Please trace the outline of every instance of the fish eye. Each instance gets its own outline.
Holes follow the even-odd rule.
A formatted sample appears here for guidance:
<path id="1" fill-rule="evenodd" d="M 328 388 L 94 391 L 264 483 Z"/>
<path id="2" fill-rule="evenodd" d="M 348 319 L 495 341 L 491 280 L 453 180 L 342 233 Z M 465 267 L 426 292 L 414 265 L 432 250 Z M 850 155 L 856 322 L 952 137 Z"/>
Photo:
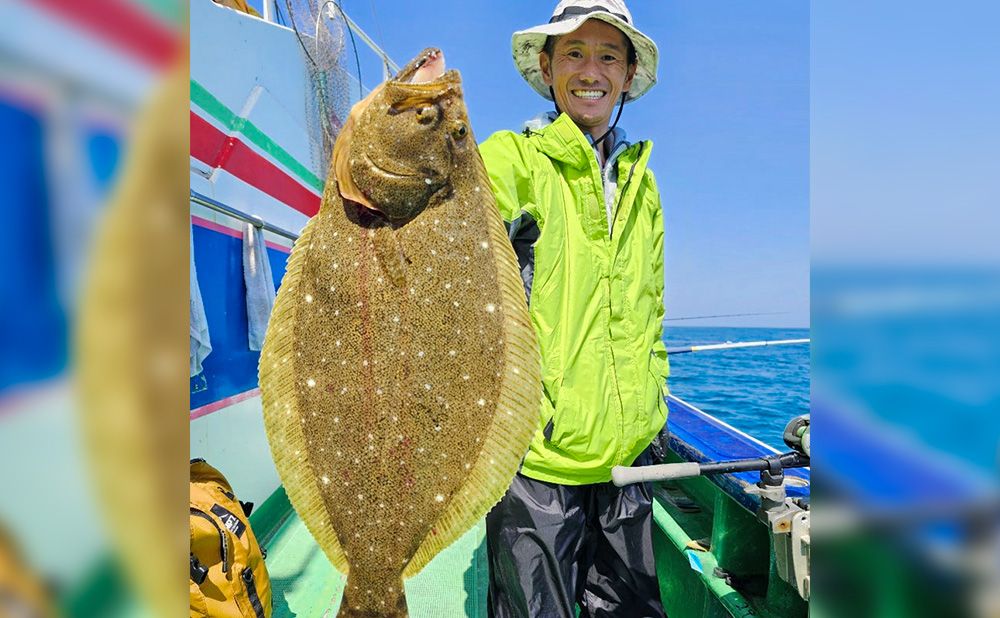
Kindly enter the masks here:
<path id="1" fill-rule="evenodd" d="M 453 139 L 459 140 L 463 138 L 467 135 L 468 131 L 467 127 L 465 123 L 459 123 L 452 129 L 451 134 Z"/>
<path id="2" fill-rule="evenodd" d="M 427 125 L 436 121 L 439 115 L 439 111 L 436 105 L 429 105 L 427 106 L 419 107 L 416 111 L 416 115 L 417 121 L 421 124 Z"/>

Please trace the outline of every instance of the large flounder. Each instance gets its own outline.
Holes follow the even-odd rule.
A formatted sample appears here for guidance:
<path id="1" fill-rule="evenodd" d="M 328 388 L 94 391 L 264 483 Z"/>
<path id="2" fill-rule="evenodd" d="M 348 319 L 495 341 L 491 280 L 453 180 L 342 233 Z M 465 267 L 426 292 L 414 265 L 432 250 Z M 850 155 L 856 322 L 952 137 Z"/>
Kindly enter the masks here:
<path id="1" fill-rule="evenodd" d="M 348 576 L 339 616 L 406 616 L 402 578 L 412 576 L 488 511 L 506 491 L 536 427 L 540 394 L 539 357 L 514 254 L 508 241 L 468 122 L 457 71 L 443 73 L 443 56 L 429 49 L 355 107 L 336 144 L 331 174 L 319 213 L 309 222 L 293 250 L 271 319 L 259 366 L 266 428 L 276 466 L 292 503 L 333 564 Z"/>

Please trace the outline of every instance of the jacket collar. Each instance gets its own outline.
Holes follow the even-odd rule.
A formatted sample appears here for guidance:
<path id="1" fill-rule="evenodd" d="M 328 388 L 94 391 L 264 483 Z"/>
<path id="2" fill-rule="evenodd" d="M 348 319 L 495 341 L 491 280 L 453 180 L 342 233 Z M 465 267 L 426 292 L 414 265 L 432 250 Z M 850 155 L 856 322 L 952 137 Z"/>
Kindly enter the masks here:
<path id="1" fill-rule="evenodd" d="M 536 146 L 549 157 L 578 168 L 588 166 L 594 154 L 590 136 L 582 132 L 567 114 L 563 113 L 557 116 L 552 110 L 539 115 L 524 124 L 524 132 L 537 138 Z M 630 144 L 626 141 L 626 132 L 620 127 L 614 127 L 612 134 L 612 152 L 623 145 L 627 148 Z"/>

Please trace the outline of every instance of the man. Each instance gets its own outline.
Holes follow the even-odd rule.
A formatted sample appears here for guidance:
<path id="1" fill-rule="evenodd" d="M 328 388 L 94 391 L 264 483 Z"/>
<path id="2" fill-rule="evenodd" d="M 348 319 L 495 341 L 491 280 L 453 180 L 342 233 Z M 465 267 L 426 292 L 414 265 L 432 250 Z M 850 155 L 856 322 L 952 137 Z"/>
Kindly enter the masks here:
<path id="1" fill-rule="evenodd" d="M 650 491 L 641 484 L 618 489 L 609 482 L 612 466 L 647 463 L 646 447 L 664 425 L 667 409 L 662 397 L 669 368 L 662 339 L 663 227 L 657 183 L 648 167 L 651 143 L 629 144 L 612 118 L 616 106 L 641 97 L 655 82 L 657 51 L 655 44 L 634 27 L 622 0 L 562 0 L 548 24 L 515 33 L 512 42 L 515 62 L 522 75 L 540 95 L 555 102 L 557 111 L 530 122 L 523 133 L 498 132 L 480 147 L 519 262 L 542 357 L 543 399 L 536 434 L 509 491 L 487 517 L 491 615 L 499 618 L 572 617 L 578 603 L 582 616 L 663 617 L 652 549 Z"/>

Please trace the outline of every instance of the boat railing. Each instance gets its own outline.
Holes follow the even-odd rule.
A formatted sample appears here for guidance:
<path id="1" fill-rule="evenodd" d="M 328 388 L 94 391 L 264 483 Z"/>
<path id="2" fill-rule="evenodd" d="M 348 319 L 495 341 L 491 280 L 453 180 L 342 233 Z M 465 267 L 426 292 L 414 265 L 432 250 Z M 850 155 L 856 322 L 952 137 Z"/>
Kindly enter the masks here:
<path id="1" fill-rule="evenodd" d="M 267 222 L 257 215 L 247 213 L 214 199 L 204 195 L 194 190 L 190 190 L 190 201 L 220 213 L 225 214 L 236 219 L 250 224 L 269 232 L 286 238 L 295 241 L 298 239 L 299 235 Z"/>

